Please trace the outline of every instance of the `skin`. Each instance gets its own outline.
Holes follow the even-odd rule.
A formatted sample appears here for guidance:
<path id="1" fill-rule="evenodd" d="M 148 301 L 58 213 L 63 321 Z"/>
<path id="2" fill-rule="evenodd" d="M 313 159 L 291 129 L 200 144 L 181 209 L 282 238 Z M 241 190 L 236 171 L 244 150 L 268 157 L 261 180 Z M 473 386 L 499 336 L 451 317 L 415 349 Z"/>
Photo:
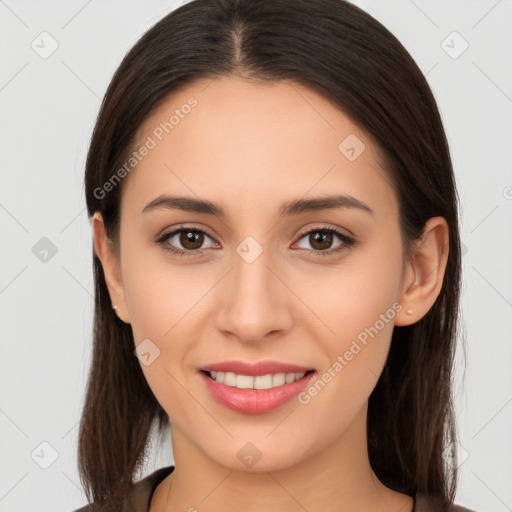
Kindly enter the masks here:
<path id="1" fill-rule="evenodd" d="M 430 219 L 410 261 L 404 258 L 398 219 L 398 201 L 373 139 L 326 99 L 307 89 L 288 83 L 260 85 L 233 76 L 197 82 L 169 96 L 142 125 L 137 136 L 142 140 L 192 96 L 199 103 L 126 177 L 121 201 L 120 260 L 108 242 L 101 214 L 97 211 L 92 219 L 95 250 L 103 265 L 110 295 L 124 321 L 132 326 L 136 346 L 149 337 L 161 353 L 149 366 L 140 365 L 156 398 L 169 415 L 176 470 L 157 487 L 149 512 L 196 509 L 211 512 L 230 510 L 251 511 L 412 511 L 412 498 L 384 487 L 371 470 L 367 454 L 366 419 L 368 398 L 382 370 L 388 352 L 394 326 L 413 324 L 426 314 L 440 292 L 448 254 L 448 226 L 442 216 Z M 251 415 L 233 411 L 214 401 L 197 374 L 199 367 L 229 359 L 252 361 L 268 359 L 293 363 L 317 369 L 319 376 L 347 351 L 359 333 L 376 322 L 396 302 L 403 307 L 325 387 L 305 405 L 294 399 L 270 413 Z M 308 212 L 279 220 L 277 212 L 283 201 L 336 193 L 349 194 L 370 206 L 374 214 L 353 208 Z M 228 213 L 224 220 L 202 213 L 163 209 L 141 214 L 144 206 L 163 193 L 193 196 L 219 203 Z M 171 254 L 153 241 L 183 224 L 207 231 L 201 246 L 205 253 L 186 258 Z M 325 227 L 337 227 L 358 240 L 356 245 L 325 257 L 307 251 L 335 250 L 343 242 L 334 235 L 331 244 L 318 245 L 306 230 Z M 367 147 L 355 161 L 349 161 L 337 146 L 350 134 L 355 134 Z M 262 246 L 264 252 L 249 265 L 235 250 L 248 235 Z M 250 469 L 236 455 L 248 441 L 261 452 L 261 459 Z M 182 244 L 178 234 L 165 242 L 183 250 L 199 246 Z"/>

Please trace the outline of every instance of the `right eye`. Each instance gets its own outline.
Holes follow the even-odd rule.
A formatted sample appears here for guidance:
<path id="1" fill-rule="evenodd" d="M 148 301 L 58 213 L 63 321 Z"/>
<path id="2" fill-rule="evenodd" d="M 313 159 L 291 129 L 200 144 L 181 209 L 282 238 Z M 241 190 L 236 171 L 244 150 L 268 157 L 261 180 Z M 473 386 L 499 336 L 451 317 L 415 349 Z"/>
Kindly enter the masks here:
<path id="1" fill-rule="evenodd" d="M 205 236 L 210 238 L 208 234 L 202 230 L 195 228 L 181 227 L 161 236 L 156 242 L 169 252 L 183 256 L 187 256 L 200 255 L 204 253 L 204 249 L 198 249 L 203 245 Z M 184 249 L 176 248 L 176 244 L 180 243 L 183 248 Z"/>

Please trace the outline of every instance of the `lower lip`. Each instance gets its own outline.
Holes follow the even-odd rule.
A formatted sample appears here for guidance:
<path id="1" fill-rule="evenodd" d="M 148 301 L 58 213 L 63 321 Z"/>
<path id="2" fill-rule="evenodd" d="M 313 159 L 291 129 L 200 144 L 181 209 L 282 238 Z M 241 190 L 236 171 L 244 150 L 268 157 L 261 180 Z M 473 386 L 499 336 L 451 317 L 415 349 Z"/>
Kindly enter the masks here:
<path id="1" fill-rule="evenodd" d="M 235 411 L 251 414 L 258 414 L 272 411 L 278 408 L 299 394 L 310 382 L 315 376 L 317 372 L 312 372 L 305 375 L 299 380 L 273 388 L 264 390 L 248 389 L 240 389 L 236 387 L 226 385 L 211 378 L 201 370 L 199 373 L 208 390 L 219 403 Z"/>

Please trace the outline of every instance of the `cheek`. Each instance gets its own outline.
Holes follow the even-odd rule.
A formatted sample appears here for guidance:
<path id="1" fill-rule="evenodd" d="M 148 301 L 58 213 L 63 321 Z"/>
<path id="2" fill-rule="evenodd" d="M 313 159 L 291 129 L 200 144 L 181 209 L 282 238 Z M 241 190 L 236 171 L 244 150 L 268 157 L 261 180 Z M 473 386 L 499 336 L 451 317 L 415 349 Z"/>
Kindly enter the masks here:
<path id="1" fill-rule="evenodd" d="M 312 423 L 323 425 L 325 437 L 330 439 L 345 431 L 365 406 L 380 376 L 386 360 L 394 327 L 394 318 L 399 304 L 389 302 L 389 292 L 383 289 L 380 294 L 374 289 L 361 296 L 363 302 L 341 299 L 339 294 L 328 304 L 337 303 L 338 307 L 331 313 L 331 326 L 335 334 L 320 337 L 317 342 L 320 352 L 326 355 L 324 364 L 319 370 L 317 379 L 298 397 Z"/>
<path id="2" fill-rule="evenodd" d="M 316 280 L 322 284 L 321 288 L 315 286 L 315 292 L 307 294 L 307 303 L 318 315 L 327 327 L 330 335 L 323 338 L 330 339 L 328 352 L 344 350 L 351 340 L 358 339 L 363 342 L 369 331 L 380 338 L 389 338 L 391 334 L 395 315 L 400 306 L 398 302 L 401 273 L 401 262 L 400 255 L 384 254 L 382 252 L 372 251 L 353 259 L 350 263 L 335 270 L 327 269 L 324 277 Z"/>
<path id="3" fill-rule="evenodd" d="M 180 366 L 186 356 L 191 341 L 190 334 L 194 328 L 191 324 L 191 315 L 187 314 L 191 306 L 190 302 L 176 287 L 182 284 L 176 282 L 171 273 L 164 274 L 155 267 L 145 269 L 133 274 L 129 284 L 131 322 L 135 346 L 144 376 L 155 397 L 170 417 L 181 417 L 186 414 L 187 395 L 183 388 L 182 372 Z"/>
<path id="4" fill-rule="evenodd" d="M 317 403 L 328 401 L 330 407 L 350 408 L 354 411 L 362 406 L 375 386 L 386 360 L 394 327 L 395 315 L 403 308 L 398 302 L 402 260 L 399 246 L 387 252 L 373 250 L 361 255 L 357 262 L 339 270 L 321 291 L 321 297 L 310 295 L 312 302 L 307 302 L 329 328 L 326 334 L 317 339 L 323 353 L 328 356 L 317 386 L 318 391 L 312 390 L 313 395 L 324 394 L 324 399 L 319 399 Z"/>
<path id="5" fill-rule="evenodd" d="M 192 366 L 188 362 L 200 329 L 200 318 L 204 313 L 204 307 L 208 302 L 201 299 L 216 280 L 211 277 L 201 275 L 190 266 L 172 265 L 160 256 L 153 251 L 144 258 L 143 251 L 131 250 L 126 252 L 126 259 L 123 263 L 123 277 L 135 345 L 144 375 L 157 400 L 168 413 L 172 411 L 179 416 L 186 413 L 186 405 L 191 397 L 183 390 L 183 365 Z"/>
<path id="6" fill-rule="evenodd" d="M 194 307 L 205 292 L 205 284 L 192 266 L 172 264 L 167 260 L 163 250 L 142 248 L 127 251 L 127 260 L 123 266 L 126 273 L 124 280 L 131 321 L 136 343 L 145 338 L 153 338 L 157 340 L 165 341 L 175 337 L 175 332 L 182 330 L 191 320 L 194 316 Z"/>

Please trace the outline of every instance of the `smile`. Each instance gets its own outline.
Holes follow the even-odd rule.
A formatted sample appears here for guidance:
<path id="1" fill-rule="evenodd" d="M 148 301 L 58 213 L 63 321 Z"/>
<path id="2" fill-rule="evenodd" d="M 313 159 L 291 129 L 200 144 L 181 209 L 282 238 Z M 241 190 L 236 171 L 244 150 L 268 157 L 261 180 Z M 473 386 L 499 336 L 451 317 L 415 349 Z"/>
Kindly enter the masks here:
<path id="1" fill-rule="evenodd" d="M 198 374 L 209 393 L 218 403 L 234 411 L 250 414 L 259 414 L 275 410 L 291 400 L 305 389 L 318 373 L 314 370 L 297 373 L 282 373 L 257 376 L 250 376 L 231 372 L 211 371 L 200 370 Z"/>

